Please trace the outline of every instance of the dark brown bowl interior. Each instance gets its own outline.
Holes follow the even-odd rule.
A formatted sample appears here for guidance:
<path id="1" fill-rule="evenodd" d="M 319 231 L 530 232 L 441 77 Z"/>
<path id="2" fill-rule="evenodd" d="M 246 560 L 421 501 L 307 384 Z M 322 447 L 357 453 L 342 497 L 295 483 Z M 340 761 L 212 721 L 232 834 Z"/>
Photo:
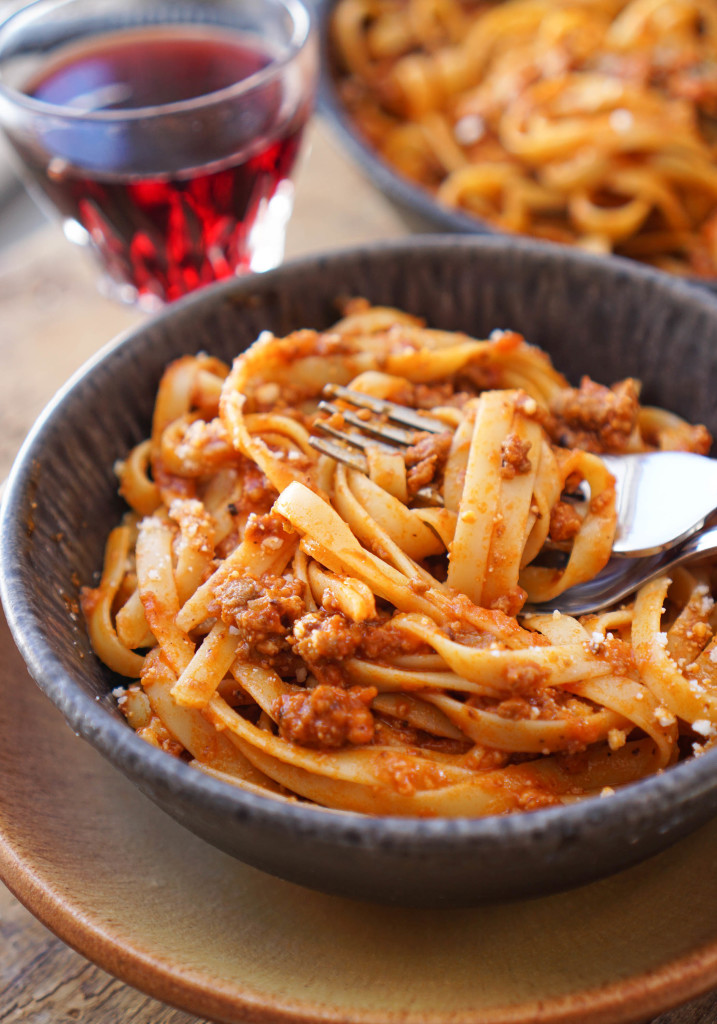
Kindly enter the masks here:
<path id="1" fill-rule="evenodd" d="M 653 854 L 717 812 L 717 751 L 626 788 L 611 798 L 505 818 L 448 820 L 381 818 L 284 804 L 243 792 L 207 777 L 140 740 L 116 712 L 111 692 L 118 680 L 92 655 L 83 624 L 73 610 L 79 584 L 95 579 L 107 533 L 122 512 L 111 465 L 148 432 L 155 388 L 165 364 L 181 354 L 203 349 L 229 360 L 266 328 L 280 335 L 299 327 L 325 328 L 336 319 L 335 298 L 353 294 L 420 313 L 433 325 L 484 336 L 494 328 L 513 327 L 552 353 L 559 368 L 575 381 L 583 372 L 607 383 L 630 374 L 644 380 L 644 401 L 658 403 L 717 431 L 717 298 L 622 260 L 605 261 L 562 248 L 509 239 L 448 236 L 416 239 L 296 262 L 272 272 L 216 286 L 164 311 L 100 354 L 66 386 L 36 424 L 16 462 L 2 505 L 2 598 L 12 631 L 32 674 L 72 726 L 168 813 L 216 846 L 260 868 L 302 884 L 359 898 L 422 905 L 461 905 L 559 890 L 612 872 Z"/>

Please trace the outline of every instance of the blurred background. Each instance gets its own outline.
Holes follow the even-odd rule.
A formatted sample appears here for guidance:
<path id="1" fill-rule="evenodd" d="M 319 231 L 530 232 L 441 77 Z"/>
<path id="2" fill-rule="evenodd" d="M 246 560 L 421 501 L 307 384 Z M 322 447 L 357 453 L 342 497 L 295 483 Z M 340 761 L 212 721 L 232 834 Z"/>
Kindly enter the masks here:
<path id="1" fill-rule="evenodd" d="M 29 196 L 15 173 L 3 142 L 0 146 L 0 251 L 4 250 L 10 245 L 26 236 L 46 223 L 46 218 Z"/>
<path id="2" fill-rule="evenodd" d="M 26 192 L 14 170 L 4 140 L 0 139 L 0 251 L 4 250 L 10 245 L 41 227 L 47 222 L 46 218 Z M 14 10 L 26 5 L 27 0 L 20 2 L 16 0 L 0 0 L 0 19 L 5 17 Z"/>

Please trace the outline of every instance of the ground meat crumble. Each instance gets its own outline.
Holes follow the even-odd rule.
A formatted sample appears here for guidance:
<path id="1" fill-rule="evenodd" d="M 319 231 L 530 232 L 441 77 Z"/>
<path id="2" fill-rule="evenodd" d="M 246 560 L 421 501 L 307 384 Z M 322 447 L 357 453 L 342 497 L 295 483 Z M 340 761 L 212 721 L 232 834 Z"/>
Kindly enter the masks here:
<path id="1" fill-rule="evenodd" d="M 416 435 L 414 442 L 404 453 L 404 457 L 407 469 L 407 475 L 406 479 L 409 496 L 413 496 L 422 487 L 430 483 L 442 474 L 452 444 L 452 434 L 449 432 L 437 434 L 423 432 Z"/>
<path id="2" fill-rule="evenodd" d="M 505 479 L 512 479 L 517 475 L 521 475 L 529 472 L 532 467 L 528 454 L 532 444 L 522 439 L 515 433 L 511 433 L 503 442 L 501 448 L 501 476 Z"/>
<path id="3" fill-rule="evenodd" d="M 309 664 L 319 662 L 334 661 L 352 657 L 361 643 L 363 632 L 361 625 L 350 621 L 342 614 L 338 612 L 327 614 L 322 611 L 315 613 L 308 613 L 295 624 L 291 643 L 296 654 Z"/>
<path id="4" fill-rule="evenodd" d="M 338 748 L 348 744 L 358 745 L 372 742 L 374 734 L 374 721 L 369 706 L 377 692 L 375 688 L 353 687 L 349 689 L 328 685 L 320 685 L 312 689 L 280 697 L 274 703 L 273 710 L 281 737 L 288 741 L 309 747 L 328 748 Z"/>
<path id="5" fill-rule="evenodd" d="M 441 405 L 461 408 L 476 391 L 472 386 L 467 390 L 456 390 L 450 382 L 434 383 L 430 385 L 421 383 L 412 385 L 412 394 L 409 403 L 413 408 L 429 410 Z"/>
<path id="6" fill-rule="evenodd" d="M 281 516 L 273 512 L 263 514 L 251 513 L 247 521 L 244 535 L 246 540 L 252 543 L 268 544 L 268 548 L 281 546 L 271 542 L 274 537 L 282 542 L 287 535 L 293 533 L 293 529 L 290 523 Z"/>
<path id="7" fill-rule="evenodd" d="M 500 611 L 509 616 L 513 617 L 517 616 L 522 609 L 528 597 L 527 591 L 519 586 L 515 586 L 494 600 L 491 604 L 491 609 Z"/>
<path id="8" fill-rule="evenodd" d="M 267 573 L 257 579 L 236 570 L 217 586 L 210 610 L 239 634 L 238 656 L 270 665 L 281 673 L 289 670 L 294 661 L 287 639 L 295 623 L 305 612 L 304 583 L 291 577 L 277 576 Z"/>
<path id="9" fill-rule="evenodd" d="M 573 506 L 567 502 L 559 501 L 551 509 L 549 535 L 554 542 L 564 542 L 573 540 L 579 532 L 583 522 L 582 518 Z"/>
<path id="10" fill-rule="evenodd" d="M 268 513 L 279 494 L 258 466 L 250 460 L 243 457 L 240 466 L 242 487 L 239 500 L 234 503 L 234 515 L 242 511 Z"/>
<path id="11" fill-rule="evenodd" d="M 536 663 L 524 662 L 524 663 L 508 666 L 505 671 L 505 680 L 513 694 L 520 694 L 533 693 L 544 688 L 549 675 L 548 670 Z"/>
<path id="12" fill-rule="evenodd" d="M 628 440 L 636 427 L 639 408 L 639 396 L 638 383 L 631 377 L 615 384 L 610 388 L 601 385 L 584 376 L 581 381 L 579 389 L 565 388 L 556 394 L 549 405 L 553 420 L 546 425 L 554 441 L 567 448 L 579 448 L 596 453 L 620 453 L 626 450 Z"/>
<path id="13" fill-rule="evenodd" d="M 230 442 L 225 428 L 220 419 L 215 418 L 208 421 L 198 418 L 183 425 L 182 429 L 178 432 L 172 452 L 172 457 L 175 464 L 175 472 L 182 476 L 195 477 L 206 475 L 209 466 L 213 470 L 236 464 L 237 456 Z"/>
<path id="14" fill-rule="evenodd" d="M 294 624 L 293 635 L 288 639 L 294 651 L 316 674 L 320 674 L 322 666 L 356 656 L 372 660 L 390 659 L 396 655 L 414 653 L 424 645 L 412 637 L 392 627 L 389 618 L 359 623 L 353 622 L 341 613 L 321 609 L 306 614 Z"/>

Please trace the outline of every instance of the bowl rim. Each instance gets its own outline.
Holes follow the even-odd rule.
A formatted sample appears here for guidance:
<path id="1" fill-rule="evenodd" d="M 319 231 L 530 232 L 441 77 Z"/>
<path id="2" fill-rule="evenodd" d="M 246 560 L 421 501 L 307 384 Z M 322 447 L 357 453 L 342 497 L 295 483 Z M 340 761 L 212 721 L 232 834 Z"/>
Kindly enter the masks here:
<path id="1" fill-rule="evenodd" d="M 103 364 L 119 355 L 129 359 L 134 349 L 143 349 L 147 330 L 157 324 L 170 325 L 189 311 L 281 286 L 283 277 L 309 272 L 320 273 L 328 259 L 332 266 L 349 266 L 358 258 L 383 258 L 394 261 L 408 254 L 432 255 L 451 249 L 482 252 L 513 250 L 536 262 L 581 263 L 603 276 L 644 280 L 676 302 L 692 304 L 717 321 L 717 297 L 706 290 L 620 257 L 609 261 L 589 253 L 512 236 L 450 235 L 419 236 L 348 247 L 295 259 L 261 275 L 249 275 L 214 284 L 171 305 L 107 343 L 72 375 L 46 406 L 27 435 L 7 479 L 0 508 L 0 595 L 11 631 L 33 679 L 60 710 L 72 728 L 126 775 L 137 771 L 170 792 L 180 786 L 187 801 L 209 804 L 217 812 L 280 827 L 290 825 L 296 835 L 313 834 L 336 844 L 388 844 L 402 854 L 427 855 L 480 843 L 504 846 L 510 839 L 520 844 L 547 838 L 561 825 L 564 833 L 578 834 L 620 822 L 629 810 L 633 824 L 656 818 L 667 806 L 704 799 L 717 790 L 717 748 L 617 790 L 607 799 L 589 797 L 572 804 L 507 815 L 469 818 L 381 816 L 278 800 L 214 779 L 145 742 L 127 725 L 86 692 L 65 671 L 30 604 L 22 581 L 19 537 L 27 530 L 20 513 L 36 457 L 42 450 L 44 437 L 62 417 L 65 400 Z"/>

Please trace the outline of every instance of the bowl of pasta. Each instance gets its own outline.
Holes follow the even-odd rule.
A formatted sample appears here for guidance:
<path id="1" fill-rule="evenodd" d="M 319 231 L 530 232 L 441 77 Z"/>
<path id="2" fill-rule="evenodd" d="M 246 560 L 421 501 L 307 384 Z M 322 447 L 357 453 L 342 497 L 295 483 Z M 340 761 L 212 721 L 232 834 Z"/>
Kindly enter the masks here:
<path id="1" fill-rule="evenodd" d="M 475 5 L 453 0 L 428 3 L 423 0 L 328 0 L 322 5 L 323 109 L 346 148 L 377 185 L 423 226 L 460 232 L 503 232 L 527 235 L 605 255 L 616 253 L 710 285 L 717 277 L 717 18 L 710 0 L 590 0 L 510 0 Z"/>
<path id="2" fill-rule="evenodd" d="M 615 527 L 615 487 L 600 455 L 666 448 L 708 452 L 717 423 L 717 301 L 710 294 L 637 265 L 525 240 L 450 236 L 418 238 L 298 261 L 272 272 L 218 285 L 164 311 L 100 353 L 59 394 L 30 433 L 8 481 L 2 509 L 2 596 L 10 626 L 32 674 L 74 728 L 170 815 L 209 842 L 262 870 L 323 891 L 385 902 L 448 906 L 540 894 L 583 883 L 637 862 L 694 829 L 717 812 L 717 687 L 713 565 L 687 566 L 616 607 L 587 617 L 528 614 L 526 602 L 558 600 L 564 589 L 596 573 L 609 556 Z M 347 408 L 318 406 L 327 385 L 430 415 L 440 428 L 392 450 L 369 442 L 357 467 L 316 449 L 320 426 L 348 430 Z"/>

